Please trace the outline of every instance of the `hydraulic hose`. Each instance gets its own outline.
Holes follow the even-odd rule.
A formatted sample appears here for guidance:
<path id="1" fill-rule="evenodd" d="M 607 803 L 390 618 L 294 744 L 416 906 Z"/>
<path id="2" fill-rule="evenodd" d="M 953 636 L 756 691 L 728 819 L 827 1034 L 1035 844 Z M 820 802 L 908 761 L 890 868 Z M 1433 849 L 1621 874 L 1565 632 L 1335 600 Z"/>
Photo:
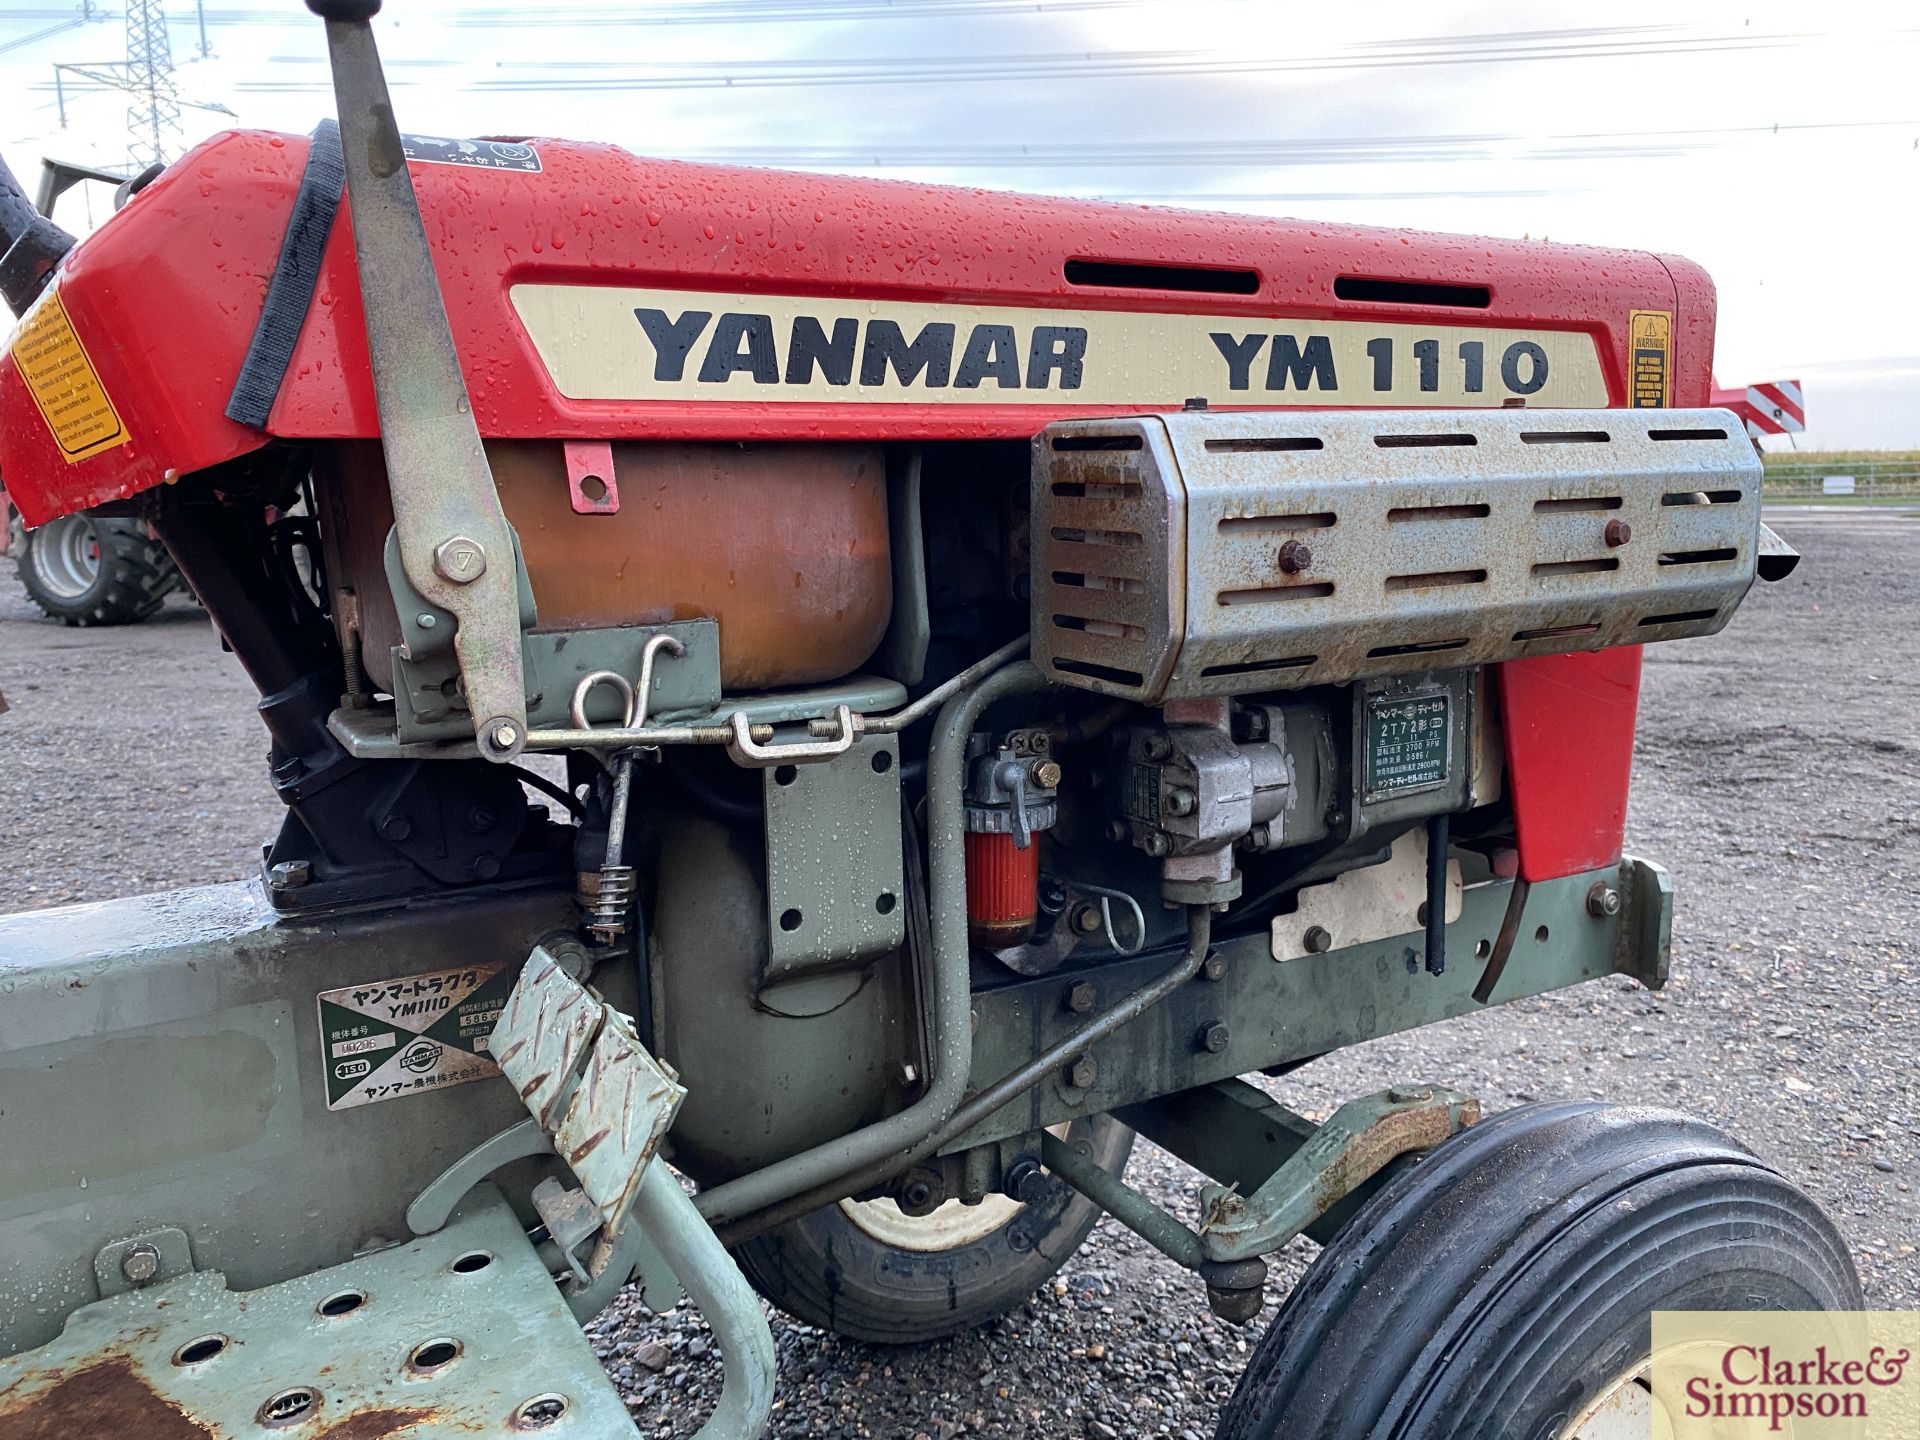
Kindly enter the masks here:
<path id="1" fill-rule="evenodd" d="M 931 937 L 932 1041 L 929 1088 L 915 1104 L 881 1121 L 700 1193 L 695 1202 L 701 1214 L 717 1227 L 790 1198 L 840 1187 L 844 1178 L 876 1166 L 889 1174 L 954 1115 L 965 1093 L 972 1059 L 970 962 L 965 901 L 963 798 L 966 743 L 983 711 L 1003 698 L 1044 688 L 1048 681 L 1029 661 L 1006 666 L 947 701 L 937 720 L 928 765 L 928 836 Z"/>

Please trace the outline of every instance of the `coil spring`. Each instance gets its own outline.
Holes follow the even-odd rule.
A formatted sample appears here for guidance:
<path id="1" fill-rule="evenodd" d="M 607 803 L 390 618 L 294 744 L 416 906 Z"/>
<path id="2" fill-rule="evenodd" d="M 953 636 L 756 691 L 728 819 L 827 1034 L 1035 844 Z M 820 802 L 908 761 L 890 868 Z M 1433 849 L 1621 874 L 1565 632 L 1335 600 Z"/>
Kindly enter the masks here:
<path id="1" fill-rule="evenodd" d="M 628 916 L 636 889 L 636 871 L 632 866 L 608 865 L 598 871 L 598 882 L 593 896 L 586 927 L 590 934 L 602 944 L 611 944 L 626 932 Z"/>

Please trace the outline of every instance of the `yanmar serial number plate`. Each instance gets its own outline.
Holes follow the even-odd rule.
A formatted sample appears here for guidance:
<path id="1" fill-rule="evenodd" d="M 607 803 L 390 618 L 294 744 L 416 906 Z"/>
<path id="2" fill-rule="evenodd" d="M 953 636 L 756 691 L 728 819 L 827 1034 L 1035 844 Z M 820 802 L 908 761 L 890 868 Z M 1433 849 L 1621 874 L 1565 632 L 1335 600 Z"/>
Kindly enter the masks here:
<path id="1" fill-rule="evenodd" d="M 373 982 L 320 992 L 317 998 L 329 1110 L 341 1110 L 480 1079 L 500 1073 L 486 1047 L 514 983 L 515 972 L 505 965 L 481 965 Z"/>
<path id="2" fill-rule="evenodd" d="M 1366 792 L 1370 799 L 1440 786 L 1449 778 L 1450 696 L 1443 692 L 1376 700 L 1368 704 L 1365 730 L 1367 779 Z"/>

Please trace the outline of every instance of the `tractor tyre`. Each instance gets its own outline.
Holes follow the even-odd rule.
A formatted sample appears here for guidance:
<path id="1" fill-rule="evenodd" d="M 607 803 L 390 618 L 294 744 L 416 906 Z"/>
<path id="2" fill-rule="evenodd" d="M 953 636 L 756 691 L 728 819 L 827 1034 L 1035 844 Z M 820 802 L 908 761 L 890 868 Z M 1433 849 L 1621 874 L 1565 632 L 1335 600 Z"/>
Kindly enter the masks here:
<path id="1" fill-rule="evenodd" d="M 1586 1103 L 1554 1103 L 1509 1110 L 1448 1140 L 1386 1184 L 1316 1258 L 1257 1348 L 1216 1432 L 1222 1440 L 1478 1440 L 1493 1436 L 1543 1440 L 1596 1440 L 1664 1433 L 1647 1380 L 1651 1359 L 1650 1315 L 1655 1310 L 1854 1310 L 1862 1301 L 1847 1247 L 1817 1204 L 1747 1151 L 1707 1124 L 1672 1112 Z"/>
<path id="2" fill-rule="evenodd" d="M 182 581 L 165 547 L 150 537 L 144 524 L 135 520 L 74 514 L 60 517 L 23 534 L 20 541 L 19 574 L 27 594 L 46 615 L 73 627 L 135 623 L 152 615 Z"/>
<path id="3" fill-rule="evenodd" d="M 1021 1304 L 1050 1279 L 1084 1242 L 1103 1212 L 1065 1185 L 1049 1176 L 1043 1197 L 1029 1205 L 995 1194 L 974 1207 L 950 1200 L 925 1216 L 909 1217 L 890 1199 L 839 1202 L 740 1244 L 733 1253 L 750 1283 L 767 1301 L 799 1320 L 848 1338 L 875 1344 L 908 1344 L 932 1340 L 969 1330 Z M 1086 1143 L 1092 1158 L 1114 1174 L 1124 1171 L 1135 1133 L 1108 1115 L 1072 1122 L 1065 1135 L 1069 1143 Z"/>

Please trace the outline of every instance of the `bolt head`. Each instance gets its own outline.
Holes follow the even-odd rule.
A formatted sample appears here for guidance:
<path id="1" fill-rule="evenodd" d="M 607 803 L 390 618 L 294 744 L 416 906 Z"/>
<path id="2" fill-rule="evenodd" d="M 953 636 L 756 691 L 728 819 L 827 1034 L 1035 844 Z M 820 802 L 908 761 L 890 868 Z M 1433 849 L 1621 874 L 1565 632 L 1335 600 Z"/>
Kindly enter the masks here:
<path id="1" fill-rule="evenodd" d="M 1591 887 L 1586 898 L 1586 903 L 1589 913 L 1598 918 L 1609 918 L 1619 914 L 1622 907 L 1622 898 L 1619 891 L 1602 883 L 1598 883 Z"/>
<path id="2" fill-rule="evenodd" d="M 1097 906 L 1083 903 L 1075 907 L 1070 918 L 1070 926 L 1075 933 L 1082 935 L 1092 935 L 1098 933 L 1104 925 Z"/>
<path id="3" fill-rule="evenodd" d="M 1069 990 L 1066 998 L 1067 1008 L 1074 1013 L 1084 1014 L 1092 1010 L 1097 1000 L 1097 992 L 1090 982 L 1083 981 L 1075 984 Z"/>
<path id="4" fill-rule="evenodd" d="M 411 836 L 413 828 L 410 820 L 403 816 L 395 815 L 387 817 L 381 824 L 380 832 L 387 840 L 395 842 L 404 842 Z"/>
<path id="5" fill-rule="evenodd" d="M 1057 762 L 1050 759 L 1034 761 L 1029 770 L 1029 778 L 1036 787 L 1047 790 L 1057 789 L 1063 777 L 1062 767 Z"/>
<path id="6" fill-rule="evenodd" d="M 311 864 L 304 860 L 277 862 L 269 870 L 269 884 L 274 891 L 284 891 L 304 886 L 311 881 Z"/>
<path id="7" fill-rule="evenodd" d="M 1142 848 L 1150 856 L 1157 858 L 1165 857 L 1171 850 L 1171 842 L 1165 834 L 1156 831 L 1148 835 L 1143 842 Z"/>
<path id="8" fill-rule="evenodd" d="M 1631 540 L 1632 532 L 1630 524 L 1621 518 L 1607 520 L 1603 532 L 1604 543 L 1611 548 L 1617 548 L 1625 545 Z"/>
<path id="9" fill-rule="evenodd" d="M 1278 548 L 1276 559 L 1279 569 L 1285 574 L 1298 574 L 1307 570 L 1312 564 L 1313 554 L 1309 546 L 1296 539 L 1289 539 Z"/>
<path id="10" fill-rule="evenodd" d="M 1091 1089 L 1098 1080 L 1098 1065 L 1091 1056 L 1081 1056 L 1068 1067 L 1066 1078 L 1070 1087 L 1082 1090 Z"/>
<path id="11" fill-rule="evenodd" d="M 1164 761 L 1173 755 L 1173 746 L 1171 738 L 1163 733 L 1156 732 L 1148 736 L 1144 744 L 1144 751 L 1148 759 L 1157 762 Z"/>
<path id="12" fill-rule="evenodd" d="M 484 550 L 478 542 L 466 536 L 456 535 L 442 542 L 434 551 L 434 567 L 437 574 L 450 583 L 460 585 L 470 584 L 485 574 L 487 567 L 487 558 Z"/>
<path id="13" fill-rule="evenodd" d="M 1312 953 L 1323 953 L 1331 949 L 1333 944 L 1333 937 L 1325 927 L 1316 925 L 1308 927 L 1302 938 L 1303 948 Z"/>
<path id="14" fill-rule="evenodd" d="M 1008 1196 L 1024 1204 L 1035 1204 L 1045 1196 L 1047 1179 L 1041 1166 L 1031 1160 L 1023 1160 L 1013 1164 L 1006 1177 L 1004 1191 Z"/>
<path id="15" fill-rule="evenodd" d="M 1209 953 L 1204 962 L 1201 973 L 1208 981 L 1217 982 L 1225 978 L 1228 968 L 1226 958 L 1215 950 Z"/>
<path id="16" fill-rule="evenodd" d="M 1197 797 L 1191 789 L 1184 787 L 1174 787 L 1167 794 L 1165 803 L 1167 811 L 1174 816 L 1187 816 L 1192 814 L 1197 807 Z"/>
<path id="17" fill-rule="evenodd" d="M 123 1276 L 134 1285 L 143 1285 L 154 1279 L 159 1272 L 161 1261 L 160 1252 L 153 1245 L 143 1242 L 131 1246 L 122 1256 L 120 1266 Z"/>
<path id="18" fill-rule="evenodd" d="M 1210 1023 L 1203 1028 L 1200 1037 L 1201 1046 L 1207 1053 L 1220 1054 L 1228 1048 L 1230 1037 L 1228 1029 L 1223 1023 L 1216 1021 Z"/>
<path id="19" fill-rule="evenodd" d="M 1395 1103 L 1413 1103 L 1426 1101 L 1432 1099 L 1432 1092 L 1429 1088 L 1410 1085 L 1397 1085 L 1389 1088 L 1388 1099 Z"/>

